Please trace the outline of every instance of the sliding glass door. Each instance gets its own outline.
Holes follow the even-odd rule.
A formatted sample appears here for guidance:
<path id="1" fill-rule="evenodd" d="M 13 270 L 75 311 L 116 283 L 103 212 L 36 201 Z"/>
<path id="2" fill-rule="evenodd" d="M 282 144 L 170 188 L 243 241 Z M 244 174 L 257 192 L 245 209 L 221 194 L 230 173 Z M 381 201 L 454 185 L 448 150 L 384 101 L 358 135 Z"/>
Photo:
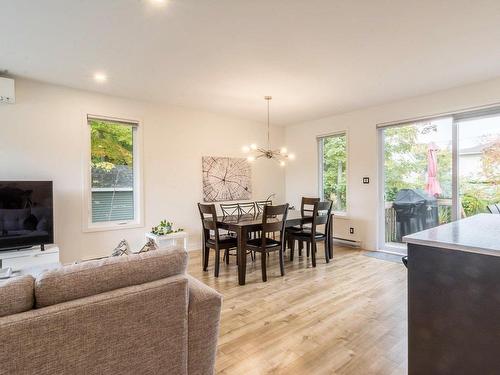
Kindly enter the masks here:
<path id="1" fill-rule="evenodd" d="M 450 117 L 421 122 L 409 123 L 382 129 L 383 146 L 384 206 L 384 246 L 396 250 L 404 249 L 402 238 L 406 235 L 451 221 L 452 200 L 452 121 Z"/>
<path id="2" fill-rule="evenodd" d="M 462 218 L 487 211 L 487 205 L 500 202 L 500 112 L 486 113 L 484 111 L 402 124 L 380 128 L 382 185 L 380 225 L 379 248 L 404 254 L 407 248 L 401 239 L 406 235 L 447 223 L 458 218 Z"/>

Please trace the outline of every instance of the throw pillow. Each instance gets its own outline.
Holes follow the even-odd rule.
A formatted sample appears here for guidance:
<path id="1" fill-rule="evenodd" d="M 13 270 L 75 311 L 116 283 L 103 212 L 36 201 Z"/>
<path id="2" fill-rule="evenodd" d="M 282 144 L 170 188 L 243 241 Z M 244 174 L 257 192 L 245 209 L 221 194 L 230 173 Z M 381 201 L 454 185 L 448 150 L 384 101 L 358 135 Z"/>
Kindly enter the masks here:
<path id="1" fill-rule="evenodd" d="M 148 240 L 144 246 L 137 252 L 140 253 L 151 251 L 154 250 L 158 250 L 158 248 L 154 240 L 152 239 L 148 239 Z"/>
<path id="2" fill-rule="evenodd" d="M 126 255 L 130 254 L 129 246 L 126 240 L 124 239 L 125 240 L 121 240 L 119 244 L 115 248 L 112 253 L 111 256 L 119 256 Z"/>

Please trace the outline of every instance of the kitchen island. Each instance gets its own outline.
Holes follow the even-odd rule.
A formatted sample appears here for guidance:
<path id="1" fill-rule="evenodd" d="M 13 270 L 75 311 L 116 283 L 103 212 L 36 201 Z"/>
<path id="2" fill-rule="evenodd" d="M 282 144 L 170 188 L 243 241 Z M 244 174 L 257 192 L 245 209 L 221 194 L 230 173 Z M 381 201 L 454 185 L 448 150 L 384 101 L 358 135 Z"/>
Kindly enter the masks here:
<path id="1" fill-rule="evenodd" d="M 481 214 L 404 237 L 408 245 L 408 371 L 410 375 L 421 374 L 500 374 L 500 215 Z"/>

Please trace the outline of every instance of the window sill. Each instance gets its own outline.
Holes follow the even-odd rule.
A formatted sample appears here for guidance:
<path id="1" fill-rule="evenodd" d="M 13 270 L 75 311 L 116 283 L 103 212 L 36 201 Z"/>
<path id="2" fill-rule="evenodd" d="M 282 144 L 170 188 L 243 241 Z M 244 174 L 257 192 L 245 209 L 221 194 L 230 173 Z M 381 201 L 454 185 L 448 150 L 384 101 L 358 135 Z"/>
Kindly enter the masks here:
<path id="1" fill-rule="evenodd" d="M 100 225 L 98 224 L 89 224 L 82 230 L 85 232 L 94 232 L 109 231 L 127 229 L 141 228 L 145 226 L 144 225 L 143 223 L 136 222 L 124 223 L 119 223 L 105 222 Z"/>

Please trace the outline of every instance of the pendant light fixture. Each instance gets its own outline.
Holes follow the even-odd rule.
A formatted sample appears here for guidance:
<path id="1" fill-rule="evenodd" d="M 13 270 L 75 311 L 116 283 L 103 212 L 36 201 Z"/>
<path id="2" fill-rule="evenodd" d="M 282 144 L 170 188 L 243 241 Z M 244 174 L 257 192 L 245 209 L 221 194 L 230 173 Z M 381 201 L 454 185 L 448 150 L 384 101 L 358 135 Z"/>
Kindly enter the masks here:
<path id="1" fill-rule="evenodd" d="M 295 158 L 294 154 L 288 152 L 285 146 L 278 150 L 272 150 L 270 144 L 270 102 L 273 98 L 270 96 L 265 96 L 264 98 L 267 102 L 267 148 L 260 147 L 256 144 L 252 144 L 248 146 L 243 146 L 243 152 L 249 154 L 247 158 L 248 162 L 252 162 L 260 158 L 265 158 L 276 161 L 282 167 L 286 166 L 286 162 Z"/>

